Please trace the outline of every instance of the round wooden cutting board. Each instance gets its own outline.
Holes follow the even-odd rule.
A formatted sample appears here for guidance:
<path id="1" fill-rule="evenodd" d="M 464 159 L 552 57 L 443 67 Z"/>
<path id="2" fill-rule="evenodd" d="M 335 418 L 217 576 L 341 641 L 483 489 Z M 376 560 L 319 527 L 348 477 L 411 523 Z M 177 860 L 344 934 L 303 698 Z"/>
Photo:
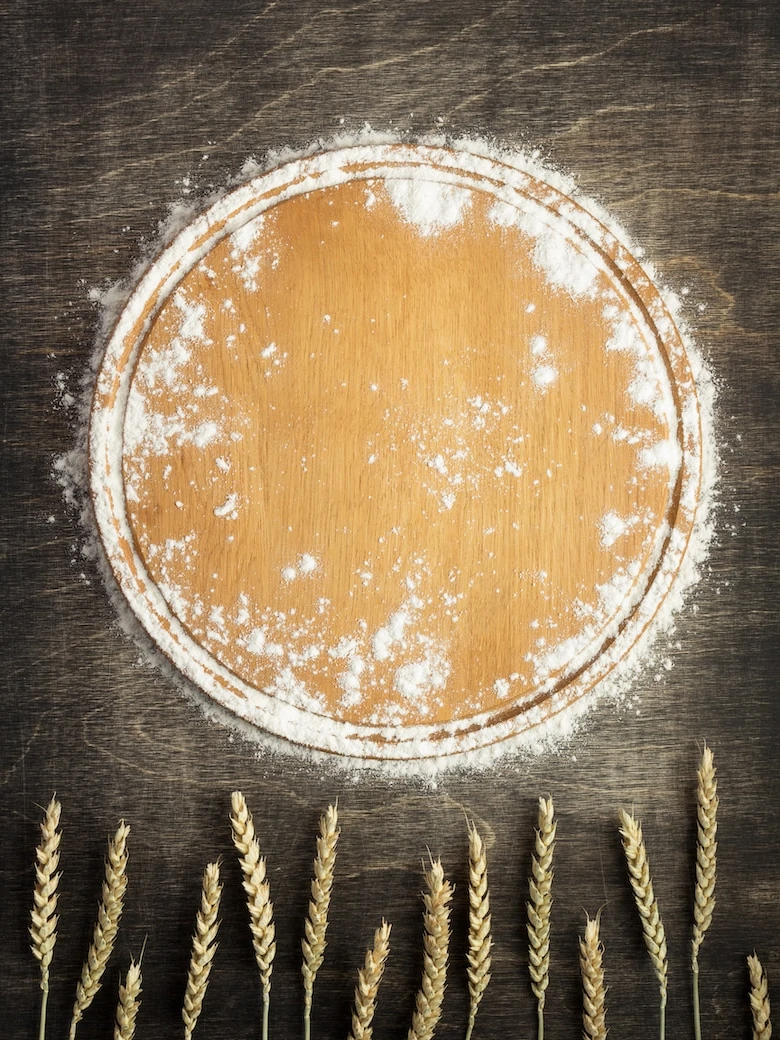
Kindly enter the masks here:
<path id="1" fill-rule="evenodd" d="M 105 551 L 126 598 L 153 639 L 187 677 L 222 705 L 270 732 L 319 749 L 360 757 L 401 758 L 456 754 L 512 737 L 560 713 L 628 660 L 669 595 L 693 528 L 701 476 L 700 412 L 684 343 L 658 290 L 605 221 L 527 164 L 440 148 L 394 144 L 347 148 L 294 160 L 228 193 L 179 234 L 139 282 L 109 340 L 95 393 L 90 440 L 93 499 Z"/>

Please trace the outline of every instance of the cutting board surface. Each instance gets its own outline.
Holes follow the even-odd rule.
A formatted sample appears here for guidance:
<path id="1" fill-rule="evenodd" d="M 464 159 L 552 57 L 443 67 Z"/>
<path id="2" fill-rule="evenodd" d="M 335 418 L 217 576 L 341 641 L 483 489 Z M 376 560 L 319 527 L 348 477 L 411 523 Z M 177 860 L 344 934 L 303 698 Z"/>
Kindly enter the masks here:
<path id="1" fill-rule="evenodd" d="M 250 719 L 262 697 L 264 723 L 283 731 L 288 710 L 312 717 L 316 727 L 402 745 L 413 727 L 491 731 L 491 725 L 523 727 L 578 697 L 613 668 L 616 638 L 630 650 L 664 599 L 652 585 L 669 578 L 668 540 L 690 535 L 691 512 L 679 508 L 687 442 L 679 405 L 680 386 L 691 383 L 677 331 L 636 260 L 603 228 L 584 234 L 576 203 L 531 177 L 508 203 L 501 176 L 450 182 L 451 169 L 426 155 L 409 160 L 378 170 L 357 162 L 338 183 L 303 181 L 296 165 L 282 189 L 265 181 L 190 233 L 136 298 L 106 357 L 93 427 L 109 412 L 122 435 L 93 454 L 93 485 L 111 483 L 105 474 L 121 459 L 121 484 L 102 529 L 120 584 L 140 588 L 135 608 L 151 633 L 180 666 L 196 661 L 196 681 Z"/>

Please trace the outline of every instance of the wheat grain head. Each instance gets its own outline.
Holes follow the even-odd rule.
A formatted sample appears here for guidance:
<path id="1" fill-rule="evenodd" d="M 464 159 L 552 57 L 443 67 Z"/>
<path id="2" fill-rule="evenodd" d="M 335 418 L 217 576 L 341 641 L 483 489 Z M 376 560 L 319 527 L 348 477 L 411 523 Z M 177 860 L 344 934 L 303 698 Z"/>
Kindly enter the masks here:
<path id="1" fill-rule="evenodd" d="M 92 1002 L 100 987 L 102 978 L 114 947 L 124 904 L 124 900 L 127 884 L 127 865 L 128 861 L 127 840 L 131 828 L 121 820 L 114 837 L 109 839 L 101 901 L 98 910 L 98 917 L 93 932 L 93 936 L 77 987 L 76 996 L 71 1019 L 70 1034 L 71 1040 L 75 1035 L 77 1025 Z"/>
<path id="2" fill-rule="evenodd" d="M 475 826 L 469 824 L 469 932 L 468 936 L 467 969 L 470 1004 L 467 1037 L 473 1027 L 477 1011 L 491 978 L 491 951 L 493 943 L 491 935 L 491 919 L 486 855 L 483 841 Z"/>
<path id="3" fill-rule="evenodd" d="M 61 835 L 59 828 L 61 816 L 61 804 L 54 795 L 44 812 L 44 816 L 40 825 L 41 839 L 36 849 L 35 884 L 30 930 L 31 950 L 40 967 L 40 989 L 48 994 L 50 967 L 57 936 L 58 916 L 56 912 L 58 897 L 57 889 L 61 875 L 58 871 Z"/>
<path id="4" fill-rule="evenodd" d="M 450 905 L 452 897 L 452 886 L 445 877 L 441 861 L 436 859 L 425 873 L 426 891 L 423 895 L 424 910 L 423 927 L 423 970 L 421 988 L 417 991 L 411 1027 L 408 1033 L 408 1040 L 431 1040 L 441 1015 L 446 980 L 450 937 Z"/>
<path id="5" fill-rule="evenodd" d="M 302 940 L 304 993 L 306 1014 L 311 1010 L 314 981 L 324 958 L 329 908 L 333 883 L 338 839 L 340 834 L 337 807 L 332 804 L 320 818 L 316 855 L 314 859 L 310 901 L 305 926 L 305 936 Z"/>
<path id="6" fill-rule="evenodd" d="M 552 866 L 557 826 L 555 818 L 553 799 L 539 798 L 538 825 L 535 834 L 535 845 L 532 861 L 529 888 L 530 899 L 527 904 L 529 949 L 529 970 L 532 988 L 540 1011 L 544 1008 L 546 991 L 549 981 L 550 945 L 549 945 L 553 873 Z"/>
<path id="7" fill-rule="evenodd" d="M 114 1040 L 132 1040 L 135 1034 L 136 1020 L 140 1004 L 140 996 L 142 989 L 142 977 L 139 963 L 132 960 L 123 983 L 119 987 L 119 995 L 115 1019 Z"/>
<path id="8" fill-rule="evenodd" d="M 367 951 L 363 968 L 358 971 L 358 982 L 355 989 L 354 1006 L 349 1040 L 371 1040 L 373 1031 L 372 1024 L 375 1012 L 378 990 L 389 952 L 389 942 L 391 927 L 384 919 L 375 933 L 372 948 Z"/>
<path id="9" fill-rule="evenodd" d="M 182 1012 L 182 1018 L 185 1028 L 185 1040 L 191 1037 L 201 1012 L 217 947 L 216 938 L 219 927 L 218 914 L 222 891 L 219 863 L 215 862 L 207 865 L 204 872 L 202 884 L 201 904 L 196 917 L 196 925 L 193 937 L 191 958 Z"/>
<path id="10" fill-rule="evenodd" d="M 606 988 L 603 965 L 603 947 L 600 941 L 599 930 L 599 916 L 594 919 L 587 918 L 584 936 L 579 939 L 580 962 L 583 990 L 583 1040 L 606 1040 L 607 1033 L 606 1022 Z"/>
<path id="11" fill-rule="evenodd" d="M 712 751 L 705 745 L 698 771 L 697 800 L 697 839 L 693 937 L 692 942 L 692 963 L 694 971 L 698 971 L 698 954 L 706 932 L 710 925 L 715 907 L 717 812 L 718 804 L 716 772 Z"/>
<path id="12" fill-rule="evenodd" d="M 770 1014 L 770 1005 L 767 976 L 758 957 L 754 953 L 747 958 L 750 986 L 749 999 L 752 1017 L 752 1040 L 771 1040 L 772 1030 Z"/>
<path id="13" fill-rule="evenodd" d="M 668 964 L 665 931 L 654 892 L 646 849 L 640 823 L 627 810 L 621 810 L 620 815 L 622 842 L 636 905 L 640 915 L 645 944 L 659 984 L 662 1006 L 665 1006 L 668 981 Z"/>
<path id="14" fill-rule="evenodd" d="M 246 896 L 254 953 L 261 978 L 264 1000 L 268 999 L 274 958 L 276 953 L 275 926 L 273 919 L 273 904 L 270 899 L 270 887 L 266 875 L 266 859 L 261 855 L 252 817 L 243 794 L 239 790 L 232 793 L 230 818 L 234 845 L 238 853 L 243 879 L 242 883 Z"/>

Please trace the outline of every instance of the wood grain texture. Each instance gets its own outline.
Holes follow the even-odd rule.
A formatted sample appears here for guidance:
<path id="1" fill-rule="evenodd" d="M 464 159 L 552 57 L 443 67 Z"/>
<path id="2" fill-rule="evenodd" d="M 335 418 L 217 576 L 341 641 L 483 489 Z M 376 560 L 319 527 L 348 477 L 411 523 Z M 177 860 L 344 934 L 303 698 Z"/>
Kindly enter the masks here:
<path id="1" fill-rule="evenodd" d="M 221 940 L 198 1033 L 204 1038 L 256 1034 L 262 1006 L 228 820 L 231 791 L 240 786 L 251 803 L 274 894 L 277 940 L 270 1028 L 280 1038 L 299 1035 L 302 1000 L 299 956 L 316 820 L 338 796 L 342 834 L 326 956 L 316 987 L 312 1031 L 320 1037 L 347 1035 L 354 974 L 379 917 L 393 923 L 393 943 L 374 1025 L 379 1040 L 405 1034 L 423 961 L 418 937 L 421 860 L 429 847 L 456 886 L 450 980 L 438 1037 L 460 1038 L 466 1022 L 467 839 L 464 809 L 485 839 L 491 866 L 493 977 L 474 1034 L 531 1033 L 536 1012 L 526 980 L 522 909 L 538 794 L 552 793 L 560 817 L 545 1033 L 554 1040 L 579 1029 L 577 931 L 600 906 L 613 1035 L 653 1035 L 656 993 L 621 860 L 616 811 L 625 804 L 641 818 L 669 940 L 668 1035 L 692 1036 L 689 962 L 695 844 L 695 770 L 704 737 L 717 755 L 720 781 L 718 907 L 701 956 L 702 1026 L 710 1039 L 750 1035 L 744 957 L 755 948 L 771 979 L 780 978 L 778 704 L 776 501 L 778 394 L 778 25 L 774 4 L 521 2 L 281 3 L 172 4 L 145 0 L 124 9 L 100 0 L 88 5 L 1 5 L 6 76 L 2 122 L 2 385 L 3 725 L 0 731 L 0 932 L 0 1002 L 11 1037 L 35 1035 L 39 994 L 27 932 L 39 811 L 55 790 L 63 805 L 61 916 L 48 1011 L 51 1036 L 63 1034 L 92 921 L 106 835 L 121 816 L 134 828 L 133 861 L 114 968 L 78 1030 L 84 1040 L 110 1031 L 116 981 L 148 936 L 138 1036 L 175 1034 L 186 982 L 190 929 L 202 863 L 224 855 Z M 414 131 L 474 129 L 535 144 L 566 167 L 626 225 L 675 288 L 690 287 L 689 315 L 721 381 L 719 409 L 723 472 L 718 542 L 668 652 L 673 669 L 658 668 L 637 681 L 638 702 L 596 711 L 584 734 L 560 755 L 500 766 L 489 778 L 445 776 L 435 788 L 350 777 L 282 756 L 263 756 L 199 710 L 168 675 L 139 662 L 139 650 L 121 633 L 94 564 L 81 556 L 78 530 L 51 478 L 52 459 L 72 442 L 72 413 L 56 405 L 58 372 L 76 384 L 91 352 L 97 317 L 86 290 L 125 275 L 181 193 L 200 200 L 252 155 L 364 122 Z"/>
<path id="2" fill-rule="evenodd" d="M 679 504 L 702 483 L 698 404 L 682 341 L 656 290 L 615 239 L 596 242 L 576 230 L 586 211 L 538 180 L 520 178 L 526 212 L 538 201 L 551 221 L 564 206 L 568 219 L 538 237 L 496 224 L 492 178 L 506 175 L 496 162 L 474 178 L 462 156 L 396 145 L 374 151 L 373 163 L 336 150 L 329 162 L 345 164 L 354 180 L 280 201 L 279 176 L 222 198 L 188 232 L 186 252 L 176 240 L 142 282 L 105 351 L 92 410 L 90 474 L 101 534 L 115 576 L 147 631 L 196 684 L 247 719 L 270 687 L 269 722 L 301 743 L 371 756 L 393 743 L 400 758 L 418 753 L 409 735 L 424 725 L 435 745 L 440 727 L 455 720 L 488 744 L 511 718 L 521 731 L 528 711 L 557 712 L 612 670 L 616 632 L 628 653 L 661 605 L 691 535 L 693 515 Z M 400 214 L 389 176 L 406 167 L 436 191 L 435 173 L 451 162 L 477 190 L 460 190 L 461 220 L 424 234 Z M 593 258 L 587 292 L 553 290 L 557 268 L 535 264 L 539 245 Z M 674 480 L 667 465 L 648 466 L 645 455 L 671 441 L 682 461 Z M 223 232 L 255 199 L 276 203 L 234 235 Z M 343 724 L 372 727 L 360 746 Z M 298 163 L 283 168 L 294 185 L 305 177 Z M 315 716 L 296 722 L 278 701 Z M 169 271 L 186 271 L 172 291 Z M 640 318 L 640 298 L 653 318 Z"/>

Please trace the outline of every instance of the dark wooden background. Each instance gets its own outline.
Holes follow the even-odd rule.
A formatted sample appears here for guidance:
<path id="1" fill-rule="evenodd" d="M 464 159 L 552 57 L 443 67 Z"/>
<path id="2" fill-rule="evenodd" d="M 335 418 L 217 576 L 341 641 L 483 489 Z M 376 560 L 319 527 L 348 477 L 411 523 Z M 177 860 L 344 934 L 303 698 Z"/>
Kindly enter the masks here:
<path id="1" fill-rule="evenodd" d="M 777 618 L 778 218 L 778 9 L 775 0 L 616 2 L 260 0 L 2 1 L 2 188 L 2 678 L 0 710 L 0 1034 L 36 1036 L 39 993 L 27 932 L 40 807 L 55 790 L 64 803 L 62 914 L 53 970 L 49 1037 L 64 1037 L 97 903 L 106 837 L 122 816 L 132 825 L 128 906 L 106 984 L 78 1030 L 83 1040 L 110 1035 L 118 974 L 147 939 L 139 1038 L 176 1036 L 202 868 L 222 854 L 226 879 L 221 945 L 197 1034 L 205 1039 L 259 1035 L 260 998 L 227 822 L 230 791 L 240 785 L 251 803 L 269 860 L 279 929 L 270 1026 L 278 1040 L 301 1036 L 299 946 L 317 817 L 338 796 L 344 826 L 327 956 L 316 986 L 313 1034 L 318 1040 L 346 1036 L 355 971 L 381 915 L 393 921 L 395 942 L 375 1028 L 378 1040 L 405 1037 L 420 969 L 420 864 L 428 849 L 441 856 L 456 888 L 451 979 L 439 1036 L 461 1038 L 465 1023 L 466 813 L 489 840 L 496 947 L 494 979 L 480 1011 L 475 1038 L 531 1036 L 536 1025 L 524 951 L 524 900 L 537 796 L 551 791 L 560 814 L 547 1036 L 552 1040 L 580 1035 L 576 937 L 585 910 L 602 910 L 613 1036 L 652 1037 L 656 1034 L 656 989 L 628 891 L 616 830 L 617 809 L 632 804 L 644 821 L 658 895 L 670 938 L 669 1037 L 692 1036 L 689 970 L 695 767 L 703 738 L 715 748 L 722 786 L 717 916 L 701 954 L 704 1037 L 748 1037 L 745 957 L 755 946 L 780 990 L 780 803 Z M 720 382 L 719 431 L 723 461 L 719 533 L 705 575 L 678 626 L 672 670 L 636 683 L 642 711 L 605 706 L 571 747 L 556 756 L 505 764 L 489 776 L 443 776 L 435 788 L 344 775 L 284 757 L 265 757 L 202 714 L 171 680 L 139 661 L 139 650 L 119 630 L 94 565 L 80 556 L 80 532 L 51 477 L 53 458 L 73 442 L 72 414 L 56 405 L 58 372 L 76 384 L 92 349 L 97 317 L 86 291 L 125 275 L 190 178 L 196 199 L 270 147 L 304 143 L 365 122 L 402 131 L 475 130 L 534 145 L 567 168 L 628 227 L 673 287 L 691 287 L 689 313 Z"/>

